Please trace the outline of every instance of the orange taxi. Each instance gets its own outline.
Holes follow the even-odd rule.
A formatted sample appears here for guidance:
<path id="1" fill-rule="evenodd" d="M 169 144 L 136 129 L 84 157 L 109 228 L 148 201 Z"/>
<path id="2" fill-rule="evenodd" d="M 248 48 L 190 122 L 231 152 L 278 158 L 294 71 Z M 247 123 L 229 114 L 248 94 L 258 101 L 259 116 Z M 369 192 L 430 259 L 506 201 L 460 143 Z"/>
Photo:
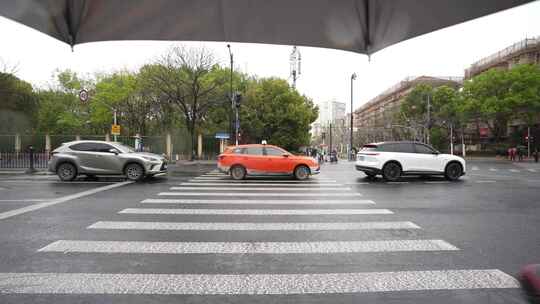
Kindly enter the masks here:
<path id="1" fill-rule="evenodd" d="M 291 175 L 300 180 L 308 179 L 311 175 L 320 173 L 320 167 L 317 161 L 311 157 L 303 156 L 296 156 L 279 147 L 265 144 L 249 144 L 229 147 L 221 154 L 218 157 L 218 167 L 220 171 L 230 174 L 233 179 L 237 180 L 241 180 L 248 176 L 266 176 Z"/>

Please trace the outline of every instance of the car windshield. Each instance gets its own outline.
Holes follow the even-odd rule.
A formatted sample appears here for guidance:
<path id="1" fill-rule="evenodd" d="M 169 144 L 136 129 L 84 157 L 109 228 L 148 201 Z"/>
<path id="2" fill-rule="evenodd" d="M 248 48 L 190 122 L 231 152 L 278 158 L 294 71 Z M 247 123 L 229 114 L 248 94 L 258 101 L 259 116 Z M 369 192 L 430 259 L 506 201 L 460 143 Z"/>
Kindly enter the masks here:
<path id="1" fill-rule="evenodd" d="M 136 151 L 132 148 L 128 146 L 122 144 L 116 143 L 115 146 L 117 148 L 122 152 L 125 153 L 135 153 Z"/>
<path id="2" fill-rule="evenodd" d="M 250 303 L 497 304 L 540 303 L 540 0 L 29 0 L 0 0 L 0 303 L 211 303 Z"/>

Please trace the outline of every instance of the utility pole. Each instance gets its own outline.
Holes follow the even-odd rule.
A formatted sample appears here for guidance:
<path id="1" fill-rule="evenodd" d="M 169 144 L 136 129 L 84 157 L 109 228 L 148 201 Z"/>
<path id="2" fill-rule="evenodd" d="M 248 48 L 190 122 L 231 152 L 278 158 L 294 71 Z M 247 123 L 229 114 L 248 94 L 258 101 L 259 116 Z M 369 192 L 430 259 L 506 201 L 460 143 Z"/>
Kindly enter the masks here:
<path id="1" fill-rule="evenodd" d="M 113 121 L 114 125 L 117 125 L 117 112 L 116 108 L 113 108 Z M 116 132 L 113 136 L 114 142 L 117 142 L 117 135 Z"/>
<path id="2" fill-rule="evenodd" d="M 353 124 L 354 118 L 353 99 L 353 82 L 356 78 L 358 76 L 354 72 L 351 76 L 351 83 L 350 87 L 351 91 L 351 108 L 350 127 L 350 133 L 349 150 L 348 152 L 349 156 L 349 160 L 354 160 L 354 158 L 352 154 L 353 144 Z"/>
<path id="3" fill-rule="evenodd" d="M 527 131 L 527 137 L 528 153 L 528 159 L 530 159 L 530 146 L 531 140 L 530 135 L 531 137 L 530 132 L 530 126 L 528 126 Z"/>
<path id="4" fill-rule="evenodd" d="M 454 152 L 454 148 L 453 139 L 453 123 L 450 123 L 450 151 L 453 156 Z"/>
<path id="5" fill-rule="evenodd" d="M 332 144 L 332 123 L 330 123 L 329 126 L 329 151 L 329 155 L 332 151 L 332 147 L 333 149 Z"/>
<path id="6" fill-rule="evenodd" d="M 232 53 L 230 44 L 226 44 L 229 52 L 230 58 L 230 79 L 229 98 L 230 102 L 229 119 L 230 117 L 229 126 L 229 137 L 232 141 L 232 131 L 234 128 L 233 129 L 232 111 L 234 107 L 233 90 L 233 63 L 234 63 L 233 59 L 233 55 Z M 237 139 L 237 132 L 235 136 L 236 138 L 236 145 L 238 144 Z"/>
<path id="7" fill-rule="evenodd" d="M 431 125 L 430 108 L 430 96 L 428 93 L 427 98 L 427 132 L 426 139 L 428 146 L 430 143 L 430 129 Z"/>
<path id="8" fill-rule="evenodd" d="M 290 55 L 290 73 L 293 80 L 292 88 L 296 88 L 296 82 L 299 77 L 301 73 L 301 55 L 297 47 L 293 45 L 293 49 Z"/>

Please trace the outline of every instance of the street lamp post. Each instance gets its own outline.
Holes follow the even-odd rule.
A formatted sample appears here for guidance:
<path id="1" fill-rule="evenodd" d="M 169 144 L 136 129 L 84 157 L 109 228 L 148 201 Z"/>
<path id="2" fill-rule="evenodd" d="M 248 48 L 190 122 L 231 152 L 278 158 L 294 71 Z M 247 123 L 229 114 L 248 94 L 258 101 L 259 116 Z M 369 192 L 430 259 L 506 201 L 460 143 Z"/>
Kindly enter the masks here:
<path id="1" fill-rule="evenodd" d="M 229 134 L 232 135 L 232 131 L 236 129 L 236 126 L 232 126 L 233 122 L 232 121 L 232 112 L 233 108 L 235 108 L 233 96 L 233 64 L 234 62 L 230 44 L 226 44 L 229 52 L 230 58 L 230 82 L 229 95 L 230 105 L 231 107 L 229 113 L 230 120 L 229 127 L 230 125 L 230 130 Z M 237 132 L 235 132 L 236 145 L 238 145 L 238 143 Z M 232 136 L 230 136 L 231 141 L 232 140 Z"/>
<path id="2" fill-rule="evenodd" d="M 350 87 L 351 91 L 351 103 L 350 132 L 349 153 L 349 160 L 354 160 L 353 157 L 352 153 L 353 145 L 353 122 L 354 118 L 353 101 L 353 82 L 356 78 L 357 77 L 356 73 L 353 73 L 351 76 L 351 83 Z"/>

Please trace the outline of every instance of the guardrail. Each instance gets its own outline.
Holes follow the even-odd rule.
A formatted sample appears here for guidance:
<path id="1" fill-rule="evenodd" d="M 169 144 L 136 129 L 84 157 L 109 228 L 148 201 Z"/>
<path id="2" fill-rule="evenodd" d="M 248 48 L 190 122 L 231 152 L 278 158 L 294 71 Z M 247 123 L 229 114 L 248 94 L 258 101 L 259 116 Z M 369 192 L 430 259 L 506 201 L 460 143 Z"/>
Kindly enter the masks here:
<path id="1" fill-rule="evenodd" d="M 26 152 L 0 152 L 0 168 L 9 169 L 23 169 L 30 168 L 31 158 L 31 154 Z M 49 159 L 49 153 L 36 153 L 34 152 L 32 157 L 33 159 L 33 168 L 47 168 Z"/>

